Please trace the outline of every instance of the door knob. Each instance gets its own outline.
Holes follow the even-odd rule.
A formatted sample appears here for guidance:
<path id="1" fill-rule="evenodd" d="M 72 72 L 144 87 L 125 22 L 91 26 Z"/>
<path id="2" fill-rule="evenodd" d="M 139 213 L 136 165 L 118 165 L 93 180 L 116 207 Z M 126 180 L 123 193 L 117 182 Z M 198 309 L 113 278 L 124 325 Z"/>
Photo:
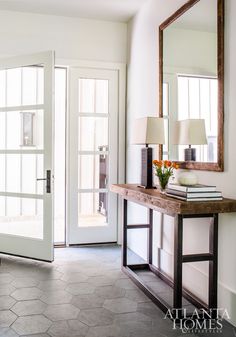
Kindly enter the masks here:
<path id="1" fill-rule="evenodd" d="M 40 181 L 46 181 L 46 193 L 51 193 L 51 170 L 47 170 L 46 173 L 46 178 L 38 178 L 35 180 Z"/>

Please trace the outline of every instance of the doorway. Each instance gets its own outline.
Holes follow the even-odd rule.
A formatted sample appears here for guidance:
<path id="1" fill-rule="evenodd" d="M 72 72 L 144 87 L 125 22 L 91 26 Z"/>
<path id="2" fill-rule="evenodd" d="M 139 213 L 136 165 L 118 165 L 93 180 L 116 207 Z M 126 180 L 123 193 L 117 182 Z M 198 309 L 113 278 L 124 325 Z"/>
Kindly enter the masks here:
<path id="1" fill-rule="evenodd" d="M 2 142 L 0 161 L 2 174 L 0 181 L 1 194 L 0 201 L 0 233 L 4 238 L 4 242 L 9 246 L 10 241 L 23 241 L 27 238 L 27 245 L 32 238 L 32 248 L 35 242 L 43 242 L 49 228 L 41 221 L 45 211 L 42 207 L 43 203 L 48 199 L 45 179 L 47 174 L 45 163 L 43 159 L 44 147 L 54 137 L 54 160 L 50 178 L 53 184 L 51 190 L 55 193 L 49 197 L 54 206 L 49 209 L 49 204 L 45 204 L 48 209 L 47 213 L 54 217 L 54 233 L 51 238 L 55 245 L 72 244 L 109 243 L 117 241 L 117 213 L 118 204 L 116 196 L 109 193 L 109 184 L 121 181 L 124 170 L 124 161 L 119 160 L 120 153 L 124 150 L 124 138 L 118 142 L 120 129 L 125 117 L 118 114 L 121 108 L 120 95 L 125 92 L 125 86 L 121 90 L 121 86 L 119 70 L 84 67 L 55 66 L 50 63 L 51 89 L 55 79 L 55 111 L 53 125 L 49 128 L 42 114 L 44 100 L 53 101 L 53 91 L 47 91 L 49 76 L 42 66 L 42 62 L 35 62 L 36 54 L 30 59 L 18 57 L 19 65 L 11 70 L 3 70 L 0 74 L 0 81 L 2 96 L 1 120 Z M 19 253 L 13 249 L 12 254 L 23 255 L 20 251 L 24 251 L 22 242 Z M 53 260 L 53 254 L 50 250 L 50 258 L 40 253 L 45 260 Z M 37 253 L 23 254 L 38 258 Z M 10 102 L 19 96 L 19 102 Z M 51 150 L 50 155 L 53 162 Z"/>
<path id="2" fill-rule="evenodd" d="M 68 244 L 83 244 L 117 242 L 117 197 L 109 192 L 109 184 L 118 182 L 118 127 L 119 123 L 118 118 L 118 72 L 114 70 L 95 69 L 87 68 L 70 68 L 70 74 L 69 99 L 70 103 L 69 124 L 69 170 L 68 193 Z"/>

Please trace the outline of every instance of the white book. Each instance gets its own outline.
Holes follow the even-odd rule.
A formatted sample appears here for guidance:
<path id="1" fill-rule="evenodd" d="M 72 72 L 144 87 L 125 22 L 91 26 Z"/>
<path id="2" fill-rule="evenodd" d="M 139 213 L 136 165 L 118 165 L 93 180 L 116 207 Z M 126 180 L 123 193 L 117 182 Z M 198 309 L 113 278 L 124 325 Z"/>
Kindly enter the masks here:
<path id="1" fill-rule="evenodd" d="M 223 199 L 222 197 L 208 198 L 193 198 L 187 199 L 187 198 L 176 195 L 171 194 L 167 193 L 166 192 L 166 196 L 170 197 L 184 201 L 191 202 L 208 201 L 222 201 Z"/>
<path id="2" fill-rule="evenodd" d="M 215 192 L 216 190 L 216 186 L 211 186 L 199 184 L 191 186 L 187 186 L 176 184 L 170 184 L 169 183 L 168 188 L 173 189 L 178 191 L 189 192 Z"/>

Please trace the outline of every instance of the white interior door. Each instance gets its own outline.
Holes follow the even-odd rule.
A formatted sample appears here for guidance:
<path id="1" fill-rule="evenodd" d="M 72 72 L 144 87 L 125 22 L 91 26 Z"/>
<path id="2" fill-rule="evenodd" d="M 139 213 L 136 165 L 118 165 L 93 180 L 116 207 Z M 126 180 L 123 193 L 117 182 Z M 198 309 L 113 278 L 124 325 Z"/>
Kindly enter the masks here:
<path id="1" fill-rule="evenodd" d="M 53 187 L 51 183 L 53 175 L 53 118 L 54 96 L 54 52 L 43 52 L 43 53 L 0 60 L 0 183 L 0 252 L 26 257 L 50 261 L 53 261 Z M 36 180 L 46 178 L 47 180 Z"/>
<path id="2" fill-rule="evenodd" d="M 118 73 L 114 70 L 106 70 L 86 68 L 72 68 L 70 71 L 70 125 L 69 133 L 70 137 L 69 156 L 70 173 L 69 176 L 69 194 L 68 198 L 69 210 L 69 244 L 101 243 L 117 241 L 117 197 L 109 192 L 109 184 L 117 182 L 118 165 Z"/>

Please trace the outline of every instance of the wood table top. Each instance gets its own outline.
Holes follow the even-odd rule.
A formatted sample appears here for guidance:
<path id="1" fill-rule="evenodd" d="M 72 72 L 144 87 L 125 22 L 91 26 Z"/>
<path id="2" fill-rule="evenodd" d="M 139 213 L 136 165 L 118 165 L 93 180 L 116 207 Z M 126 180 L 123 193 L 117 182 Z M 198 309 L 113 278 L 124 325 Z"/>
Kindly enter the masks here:
<path id="1" fill-rule="evenodd" d="M 161 194 L 158 189 L 145 189 L 141 187 L 138 187 L 138 184 L 118 184 L 109 186 L 111 191 L 118 194 L 127 200 L 132 201 L 139 204 L 172 216 L 176 214 L 199 214 L 226 213 L 236 212 L 236 200 L 224 198 L 222 201 L 203 201 L 195 202 L 183 201 Z"/>

